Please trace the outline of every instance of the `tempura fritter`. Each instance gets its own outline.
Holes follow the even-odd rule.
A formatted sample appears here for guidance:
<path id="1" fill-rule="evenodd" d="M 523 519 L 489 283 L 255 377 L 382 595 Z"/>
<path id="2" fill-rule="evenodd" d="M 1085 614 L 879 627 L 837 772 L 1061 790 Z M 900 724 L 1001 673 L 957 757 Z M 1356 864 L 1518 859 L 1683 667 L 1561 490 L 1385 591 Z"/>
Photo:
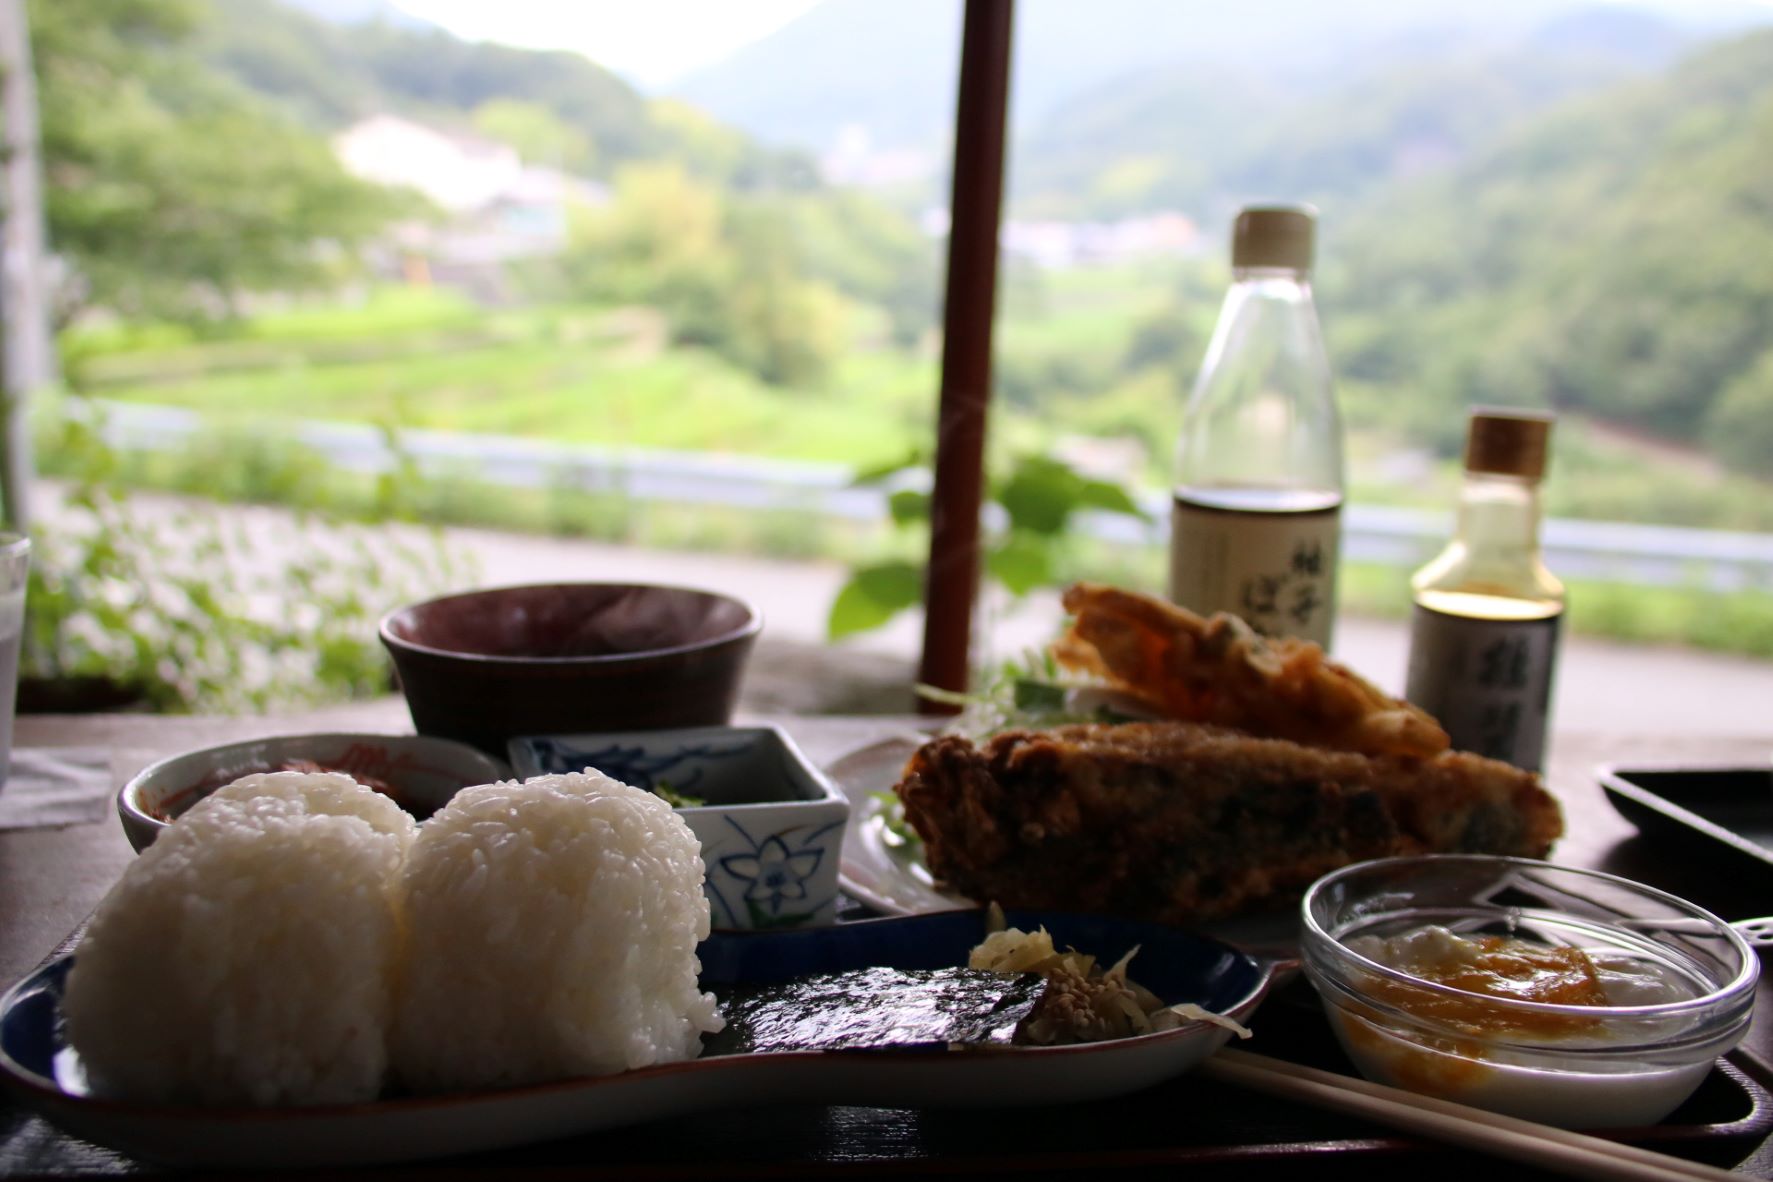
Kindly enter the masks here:
<path id="1" fill-rule="evenodd" d="M 1415 706 L 1389 696 L 1348 669 L 1327 659 L 1319 645 L 1299 639 L 1262 637 L 1239 618 L 1222 613 L 1206 619 L 1166 601 L 1096 583 L 1079 583 L 1066 590 L 1063 603 L 1074 618 L 1068 633 L 1053 646 L 1055 655 L 1064 666 L 1094 675 L 1162 717 L 1231 727 L 1257 735 L 1372 755 L 1433 756 L 1449 748 L 1448 735 L 1433 718 Z"/>
<path id="2" fill-rule="evenodd" d="M 1185 721 L 1070 725 L 1046 731 L 1004 731 L 980 745 L 956 734 L 932 739 L 913 756 L 897 789 L 907 819 L 923 840 L 928 869 L 944 885 L 977 900 L 1017 907 L 1102 912 L 1176 924 L 1288 902 L 1323 872 L 1366 858 L 1418 852 L 1479 852 L 1542 857 L 1563 828 L 1558 805 L 1533 775 L 1497 761 L 1450 751 L 1428 758 L 1335 751 Z"/>

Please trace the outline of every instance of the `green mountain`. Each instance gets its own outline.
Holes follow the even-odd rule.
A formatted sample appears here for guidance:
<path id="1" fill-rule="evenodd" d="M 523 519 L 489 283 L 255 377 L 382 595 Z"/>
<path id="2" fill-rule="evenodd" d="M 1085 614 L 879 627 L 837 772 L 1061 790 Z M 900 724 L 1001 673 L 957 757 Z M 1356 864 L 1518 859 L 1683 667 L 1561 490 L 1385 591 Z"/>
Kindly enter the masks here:
<path id="1" fill-rule="evenodd" d="M 617 76 L 576 53 L 533 51 L 459 39 L 441 29 L 404 26 L 378 20 L 342 26 L 271 0 L 230 0 L 213 8 L 213 19 L 205 30 L 204 56 L 247 87 L 279 102 L 306 122 L 329 130 L 381 109 L 458 117 L 490 99 L 505 98 L 538 103 L 585 130 L 608 157 L 621 160 L 658 152 L 662 136 L 648 114 L 647 101 Z"/>
<path id="2" fill-rule="evenodd" d="M 1351 383 L 1398 392 L 1391 411 L 1424 427 L 1456 431 L 1465 405 L 1486 402 L 1545 405 L 1645 430 L 1666 439 L 1702 441 L 1738 468 L 1773 475 L 1773 276 L 1765 266 L 1773 247 L 1773 31 L 1709 47 L 1657 77 L 1568 103 L 1514 128 L 1447 174 L 1400 189 L 1343 222 L 1329 243 L 1321 290 L 1332 320 L 1339 366 Z"/>
<path id="3" fill-rule="evenodd" d="M 538 106 L 591 143 L 592 171 L 608 176 L 624 162 L 674 156 L 728 183 L 805 185 L 811 170 L 794 154 L 763 149 L 743 135 L 692 112 L 660 107 L 609 70 L 574 52 L 530 50 L 460 39 L 438 28 L 376 19 L 342 26 L 272 0 L 229 0 L 212 8 L 212 20 L 204 27 L 202 50 L 209 63 L 316 129 L 331 131 L 372 112 L 392 111 L 444 125 L 468 123 L 476 109 L 496 100 Z"/>
<path id="4" fill-rule="evenodd" d="M 1643 30 L 1633 24 L 1674 25 L 1693 40 L 1768 20 L 1766 8 L 1733 0 L 1636 0 L 1629 9 L 1588 0 L 1245 0 L 1233 5 L 1186 0 L 1020 0 L 1015 9 L 1012 120 L 1018 133 L 1031 133 L 1068 104 L 1147 73 L 1167 70 L 1173 78 L 1205 70 L 1243 75 L 1302 93 L 1316 93 L 1425 51 L 1513 43 L 1559 25 L 1618 57 L 1628 53 Z M 946 144 L 952 120 L 961 13 L 960 0 L 824 0 L 794 21 L 679 81 L 671 92 L 766 142 L 825 152 L 847 127 L 864 127 L 876 146 L 933 149 Z"/>
<path id="5" fill-rule="evenodd" d="M 1010 192 L 1019 212 L 1035 215 L 1106 218 L 1149 209 L 1178 208 L 1218 223 L 1239 202 L 1253 198 L 1311 200 L 1331 209 L 1348 207 L 1373 189 L 1452 165 L 1512 124 L 1574 95 L 1593 91 L 1668 63 L 1686 40 L 1674 27 L 1647 15 L 1602 10 L 1581 21 L 1571 18 L 1503 46 L 1476 47 L 1428 33 L 1309 80 L 1217 66 L 1152 70 L 1078 96 L 1026 133 L 1017 143 Z"/>

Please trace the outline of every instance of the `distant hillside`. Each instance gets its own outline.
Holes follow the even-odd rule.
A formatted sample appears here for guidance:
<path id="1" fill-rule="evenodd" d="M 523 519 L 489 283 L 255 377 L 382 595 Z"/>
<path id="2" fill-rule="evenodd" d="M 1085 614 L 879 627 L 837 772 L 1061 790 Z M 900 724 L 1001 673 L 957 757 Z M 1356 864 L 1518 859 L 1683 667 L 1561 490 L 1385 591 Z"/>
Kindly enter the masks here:
<path id="1" fill-rule="evenodd" d="M 1738 467 L 1773 475 L 1773 272 L 1773 169 L 1773 30 L 1705 49 L 1659 77 L 1576 101 L 1524 123 L 1444 176 L 1403 189 L 1343 222 L 1329 242 L 1321 289 L 1334 317 L 1339 367 L 1352 382 L 1413 391 L 1394 406 L 1396 415 L 1455 431 L 1463 406 L 1481 402 L 1529 403 L 1589 414 L 1677 439 L 1706 440 Z"/>
<path id="2" fill-rule="evenodd" d="M 596 172 L 608 174 L 625 161 L 677 156 L 696 167 L 703 157 L 718 158 L 722 179 L 749 185 L 787 176 L 802 184 L 809 170 L 789 154 L 766 150 L 709 120 L 660 113 L 655 105 L 612 72 L 574 52 L 533 50 L 462 40 L 438 28 L 377 20 L 343 26 L 276 0 L 230 0 L 213 6 L 213 20 L 204 31 L 204 55 L 212 64 L 316 129 L 331 131 L 375 111 L 396 111 L 441 124 L 465 124 L 477 106 L 498 98 L 541 106 L 591 141 Z M 347 13 L 360 9 L 373 16 L 374 0 L 299 0 L 299 6 Z"/>
<path id="3" fill-rule="evenodd" d="M 1289 88 L 1344 84 L 1354 75 L 1387 65 L 1415 44 L 1513 40 L 1546 23 L 1570 16 L 1579 28 L 1599 6 L 1588 0 L 1366 0 L 1244 0 L 1234 5 L 1186 4 L 1170 0 L 1023 0 L 1016 6 L 1016 54 L 1012 100 L 1017 128 L 1029 132 L 1081 95 L 1159 68 L 1193 71 L 1206 67 Z M 960 0 L 826 0 L 795 21 L 682 80 L 673 93 L 768 142 L 826 151 L 845 127 L 860 124 L 882 147 L 929 147 L 944 144 L 951 124 L 960 23 Z M 1767 20 L 1767 9 L 1748 4 L 1642 0 L 1635 8 L 1653 14 L 1650 23 L 1675 22 L 1692 35 Z M 1617 58 L 1631 37 L 1629 11 L 1609 34 Z"/>
<path id="4" fill-rule="evenodd" d="M 1281 197 L 1346 208 L 1375 187 L 1451 166 L 1515 122 L 1575 94 L 1592 91 L 1669 63 L 1688 42 L 1673 26 L 1638 13 L 1624 19 L 1592 13 L 1565 18 L 1557 29 L 1531 31 L 1517 44 L 1472 50 L 1457 39 L 1421 34 L 1376 56 L 1376 65 L 1309 91 L 1300 82 L 1221 67 L 1156 70 L 1100 88 L 1063 106 L 1017 142 L 1011 195 L 1019 211 L 1066 216 L 1114 216 L 1143 209 L 1178 208 L 1215 219 L 1242 200 Z"/>
<path id="5" fill-rule="evenodd" d="M 616 160 L 653 154 L 662 141 L 648 114 L 646 100 L 611 72 L 576 53 L 535 51 L 461 40 L 441 30 L 377 22 L 343 27 L 273 0 L 231 0 L 213 7 L 214 21 L 206 31 L 206 57 L 249 87 L 274 99 L 310 123 L 329 129 L 381 109 L 463 113 L 492 98 L 512 98 L 539 103 L 590 134 L 601 152 Z"/>
<path id="6" fill-rule="evenodd" d="M 431 28 L 431 23 L 408 13 L 391 0 L 284 0 L 289 6 L 330 23 L 344 25 L 354 25 L 379 22 L 415 28 Z"/>

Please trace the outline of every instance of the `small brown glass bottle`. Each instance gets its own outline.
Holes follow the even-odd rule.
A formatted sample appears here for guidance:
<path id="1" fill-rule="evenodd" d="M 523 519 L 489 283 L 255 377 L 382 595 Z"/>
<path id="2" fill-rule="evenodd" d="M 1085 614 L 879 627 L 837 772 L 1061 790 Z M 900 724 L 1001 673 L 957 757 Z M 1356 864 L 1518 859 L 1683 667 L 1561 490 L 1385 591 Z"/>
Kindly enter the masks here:
<path id="1" fill-rule="evenodd" d="M 1406 698 L 1438 718 L 1457 747 L 1535 771 L 1541 769 L 1548 728 L 1553 674 L 1565 604 L 1564 585 L 1546 569 L 1541 557 L 1539 483 L 1543 477 L 1553 416 L 1536 412 L 1480 408 L 1471 415 L 1456 529 L 1446 548 L 1412 577 L 1413 611 Z"/>

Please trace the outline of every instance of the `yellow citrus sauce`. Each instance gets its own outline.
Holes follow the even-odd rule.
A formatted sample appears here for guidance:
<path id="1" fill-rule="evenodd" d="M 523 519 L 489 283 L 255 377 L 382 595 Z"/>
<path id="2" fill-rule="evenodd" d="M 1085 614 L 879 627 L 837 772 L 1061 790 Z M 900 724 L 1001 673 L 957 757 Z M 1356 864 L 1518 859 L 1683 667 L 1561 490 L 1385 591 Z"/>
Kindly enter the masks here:
<path id="1" fill-rule="evenodd" d="M 1483 1062 L 1486 1039 L 1511 1036 L 1556 1037 L 1594 1031 L 1603 1017 L 1522 1012 L 1509 1003 L 1530 1002 L 1598 1008 L 1611 1005 L 1594 960 L 1580 948 L 1542 945 L 1503 936 L 1454 937 L 1448 932 L 1446 940 L 1425 954 L 1400 961 L 1378 957 L 1420 979 L 1460 991 L 1449 993 L 1382 978 L 1369 978 L 1365 984 L 1370 997 L 1448 1029 L 1448 1036 L 1427 1036 L 1413 1031 L 1406 1037 L 1424 1050 L 1443 1053 L 1410 1053 L 1398 1042 L 1399 1032 L 1387 1032 L 1383 1015 L 1364 1007 L 1351 1008 L 1344 1035 L 1363 1049 L 1383 1055 L 1401 1086 L 1429 1092 L 1451 1091 L 1487 1076 L 1493 1070 Z"/>
<path id="2" fill-rule="evenodd" d="M 1475 946 L 1470 955 L 1402 966 L 1415 977 L 1459 991 L 1458 995 L 1425 990 L 1410 984 L 1383 979 L 1372 982 L 1371 994 L 1413 1014 L 1478 1034 L 1558 1034 L 1591 1027 L 1596 1020 L 1566 1015 L 1525 1012 L 1491 1004 L 1487 999 L 1602 1008 L 1610 1004 L 1593 959 L 1578 947 L 1536 945 L 1502 936 L 1484 936 L 1462 942 Z"/>

